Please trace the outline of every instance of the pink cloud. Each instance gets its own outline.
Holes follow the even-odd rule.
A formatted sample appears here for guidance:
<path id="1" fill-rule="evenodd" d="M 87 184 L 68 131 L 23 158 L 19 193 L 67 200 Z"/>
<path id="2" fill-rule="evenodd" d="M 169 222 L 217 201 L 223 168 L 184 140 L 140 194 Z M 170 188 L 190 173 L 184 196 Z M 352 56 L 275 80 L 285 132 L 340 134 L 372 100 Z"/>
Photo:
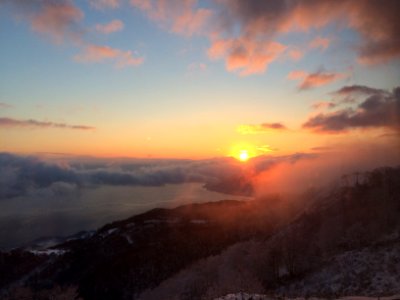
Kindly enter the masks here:
<path id="1" fill-rule="evenodd" d="M 120 68 L 128 66 L 135 66 L 139 65 L 143 63 L 144 59 L 143 57 L 135 57 L 132 53 L 132 51 L 125 51 L 107 46 L 92 45 L 88 45 L 83 52 L 75 56 L 74 59 L 79 62 L 88 63 L 92 63 L 101 62 L 109 60 L 114 61 L 115 65 Z"/>
<path id="2" fill-rule="evenodd" d="M 293 71 L 288 74 L 287 78 L 291 80 L 302 80 L 298 86 L 298 90 L 305 90 L 321 86 L 326 85 L 338 80 L 346 77 L 347 75 L 343 73 L 339 73 L 322 71 L 318 71 L 313 73 L 309 73 L 302 71 Z"/>
<path id="3" fill-rule="evenodd" d="M 319 48 L 323 50 L 327 49 L 329 47 L 331 40 L 329 38 L 317 37 L 311 41 L 310 44 L 310 48 L 315 48 L 313 49 Z"/>
<path id="4" fill-rule="evenodd" d="M 263 43 L 257 42 L 252 39 L 241 38 L 239 39 L 220 39 L 214 41 L 208 51 L 209 57 L 213 59 L 224 58 L 227 71 L 234 71 L 243 76 L 264 73 L 270 63 L 278 58 L 285 50 L 286 46 L 276 42 L 267 42 Z"/>
<path id="5" fill-rule="evenodd" d="M 69 0 L 60 0 L 56 1 L 48 0 L 33 1 L 23 0 L 15 0 L 11 1 L 7 0 L 16 10 L 18 16 L 26 19 L 30 24 L 33 31 L 49 36 L 57 43 L 68 42 L 72 42 L 74 46 L 82 49 L 82 53 L 75 56 L 74 59 L 79 62 L 90 62 L 88 63 L 102 62 L 107 60 L 113 62 L 117 67 L 134 66 L 141 64 L 144 60 L 143 58 L 134 56 L 133 51 L 126 51 L 106 46 L 101 46 L 93 45 L 89 40 L 88 31 L 81 25 L 85 14 Z M 97 31 L 106 34 L 117 31 L 122 29 L 124 25 L 120 20 L 115 20 L 105 25 L 99 24 L 95 27 Z M 91 1 L 91 5 L 101 5 L 101 7 L 116 7 L 120 1 L 104 0 L 98 0 L 96 1 Z"/>
<path id="6" fill-rule="evenodd" d="M 212 10 L 201 8 L 196 8 L 197 0 L 131 0 L 130 2 L 132 6 L 142 11 L 151 19 L 166 27 L 173 32 L 179 34 L 190 36 L 201 32 L 208 19 L 212 16 Z"/>
<path id="7" fill-rule="evenodd" d="M 300 83 L 299 88 L 300 90 L 304 90 L 313 88 L 329 84 L 333 82 L 343 78 L 345 74 L 339 73 L 317 72 L 316 73 L 308 74 L 304 80 Z"/>
<path id="8" fill-rule="evenodd" d="M 53 2 L 49 2 L 45 5 L 43 5 L 39 11 L 30 16 L 31 28 L 35 31 L 50 36 L 56 43 L 60 43 L 64 41 L 66 37 L 73 39 L 78 39 L 82 33 L 79 24 L 79 22 L 83 19 L 84 15 L 82 11 L 71 3 L 69 2 L 59 3 Z"/>
<path id="9" fill-rule="evenodd" d="M 106 24 L 97 24 L 95 27 L 96 30 L 101 33 L 105 34 L 109 34 L 115 32 L 120 31 L 123 29 L 124 25 L 122 21 L 116 19 Z"/>

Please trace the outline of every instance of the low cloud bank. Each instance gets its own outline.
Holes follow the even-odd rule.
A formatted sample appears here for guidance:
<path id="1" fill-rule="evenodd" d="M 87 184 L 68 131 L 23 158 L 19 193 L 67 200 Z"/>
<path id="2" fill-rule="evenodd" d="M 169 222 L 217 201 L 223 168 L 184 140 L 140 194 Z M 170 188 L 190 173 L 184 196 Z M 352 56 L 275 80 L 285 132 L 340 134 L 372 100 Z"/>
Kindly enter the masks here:
<path id="1" fill-rule="evenodd" d="M 143 160 L 139 159 L 125 160 L 113 160 L 89 159 L 85 160 L 74 158 L 68 159 L 64 158 L 58 161 L 41 159 L 34 156 L 21 156 L 8 153 L 0 153 L 0 198 L 10 198 L 29 194 L 38 190 L 50 190 L 55 193 L 61 193 L 82 187 L 96 187 L 104 185 L 121 186 L 161 186 L 167 184 L 194 183 L 194 182 L 207 184 L 211 186 L 219 186 L 224 192 L 230 192 L 229 187 L 233 187 L 237 183 L 250 183 L 257 175 L 282 162 L 291 162 L 314 157 L 316 154 L 298 154 L 287 156 L 274 157 L 270 156 L 257 157 L 247 164 L 243 164 L 232 158 L 218 158 L 206 160 Z"/>
<path id="2" fill-rule="evenodd" d="M 162 186 L 167 184 L 202 183 L 209 189 L 230 194 L 247 194 L 254 191 L 256 195 L 264 193 L 277 192 L 281 193 L 292 192 L 300 192 L 309 188 L 325 185 L 346 173 L 366 170 L 377 167 L 400 164 L 400 155 L 391 144 L 383 145 L 364 144 L 360 145 L 335 146 L 320 149 L 330 149 L 326 151 L 313 151 L 313 153 L 300 153 L 284 156 L 260 156 L 252 159 L 246 163 L 242 163 L 232 158 L 217 158 L 205 160 L 178 160 L 124 159 L 126 160 L 63 157 L 59 159 L 44 159 L 33 156 L 23 156 L 7 153 L 0 153 L 0 199 L 42 194 L 47 195 L 60 196 L 73 193 L 78 193 L 81 188 L 95 188 L 103 186 Z"/>

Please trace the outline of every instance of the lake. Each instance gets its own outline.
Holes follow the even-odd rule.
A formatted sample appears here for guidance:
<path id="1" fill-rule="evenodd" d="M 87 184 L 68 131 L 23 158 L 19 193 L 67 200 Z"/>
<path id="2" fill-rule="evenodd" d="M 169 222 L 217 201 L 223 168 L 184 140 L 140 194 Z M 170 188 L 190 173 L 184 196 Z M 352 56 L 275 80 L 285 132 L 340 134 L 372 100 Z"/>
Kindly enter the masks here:
<path id="1" fill-rule="evenodd" d="M 185 184 L 169 185 L 157 187 L 129 186 L 102 186 L 94 188 L 81 188 L 73 192 L 65 193 L 39 194 L 0 200 L 0 249 L 4 250 L 23 245 L 38 238 L 45 237 L 67 236 L 83 230 L 94 230 L 110 222 L 127 218 L 136 214 L 142 213 L 156 207 L 170 208 L 185 204 L 215 201 L 230 199 L 235 200 L 248 200 L 248 197 L 228 195 L 206 190 L 201 183 L 189 183 Z"/>

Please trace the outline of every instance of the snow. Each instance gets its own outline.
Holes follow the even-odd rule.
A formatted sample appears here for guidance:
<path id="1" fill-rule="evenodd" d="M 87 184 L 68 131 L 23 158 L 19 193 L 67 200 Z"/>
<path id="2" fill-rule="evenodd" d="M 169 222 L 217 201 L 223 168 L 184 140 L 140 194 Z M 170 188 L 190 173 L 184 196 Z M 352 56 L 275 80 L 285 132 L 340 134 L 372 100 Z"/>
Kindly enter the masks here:
<path id="1" fill-rule="evenodd" d="M 334 257 L 321 269 L 301 279 L 276 289 L 275 293 L 279 295 L 306 295 L 325 294 L 348 295 L 356 295 L 361 292 L 367 296 L 384 295 L 396 293 L 400 293 L 400 243 L 395 243 L 389 246 L 375 246 L 368 247 L 358 250 L 347 251 Z M 346 298 L 341 298 L 348 300 L 361 300 L 353 297 L 352 299 Z"/>
<path id="2" fill-rule="evenodd" d="M 131 245 L 133 244 L 133 242 L 132 238 L 127 234 L 122 235 L 126 238 L 127 242 Z"/>
<path id="3" fill-rule="evenodd" d="M 63 255 L 68 251 L 60 249 L 47 249 L 45 250 L 29 250 L 30 253 L 37 255 L 54 255 L 59 256 Z"/>
<path id="4" fill-rule="evenodd" d="M 103 238 L 106 237 L 110 235 L 119 230 L 118 228 L 112 228 L 110 229 L 109 229 L 105 232 L 103 232 L 99 235 Z"/>

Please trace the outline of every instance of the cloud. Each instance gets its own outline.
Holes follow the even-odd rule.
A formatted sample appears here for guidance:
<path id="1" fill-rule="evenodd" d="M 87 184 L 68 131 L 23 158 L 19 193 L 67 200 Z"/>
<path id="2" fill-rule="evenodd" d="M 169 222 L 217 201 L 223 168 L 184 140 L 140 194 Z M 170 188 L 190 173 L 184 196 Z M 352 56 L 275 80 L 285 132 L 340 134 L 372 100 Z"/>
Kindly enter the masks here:
<path id="1" fill-rule="evenodd" d="M 61 43 L 70 40 L 74 42 L 79 42 L 83 34 L 84 30 L 80 23 L 84 16 L 83 11 L 76 6 L 72 1 L 66 0 L 55 1 L 47 0 L 36 0 L 32 1 L 28 0 L 17 0 L 13 1 L 9 0 L 3 0 L 2 2 L 10 5 L 17 11 L 17 17 L 26 19 L 30 24 L 31 29 L 34 31 L 49 37 L 56 43 Z"/>
<path id="2" fill-rule="evenodd" d="M 119 7 L 120 5 L 120 0 L 89 0 L 90 5 L 95 8 L 100 10 L 109 8 L 114 9 Z"/>
<path id="3" fill-rule="evenodd" d="M 98 187 L 106 185 L 117 186 L 161 186 L 167 184 L 176 184 L 193 182 L 202 183 L 212 186 L 224 188 L 226 192 L 238 192 L 234 183 L 251 183 L 256 176 L 277 164 L 284 162 L 294 163 L 299 160 L 312 158 L 314 154 L 297 154 L 286 156 L 260 156 L 249 161 L 246 170 L 242 164 L 233 158 L 220 158 L 205 160 L 142 160 L 136 159 L 120 161 L 96 159 L 63 158 L 60 162 L 56 160 L 47 161 L 34 156 L 22 156 L 6 153 L 0 153 L 0 199 L 8 198 L 31 194 L 37 194 L 50 188 L 61 193 L 66 190 L 82 187 Z M 269 146 L 264 146 L 260 151 L 266 152 L 270 151 Z"/>
<path id="4" fill-rule="evenodd" d="M 385 63 L 389 61 L 400 57 L 400 26 L 397 13 L 400 9 L 400 2 L 395 0 L 388 0 L 382 3 L 371 0 L 370 1 L 360 2 L 355 1 L 353 4 L 352 16 L 350 18 L 350 25 L 357 29 L 363 38 L 363 42 L 359 48 L 359 58 L 360 62 L 368 64 Z"/>
<path id="5" fill-rule="evenodd" d="M 237 128 L 237 132 L 244 135 L 249 134 L 258 134 L 267 132 L 273 130 L 287 130 L 287 127 L 281 123 L 261 123 L 263 124 L 255 125 L 239 125 Z"/>
<path id="6" fill-rule="evenodd" d="M 13 105 L 12 105 L 5 103 L 0 102 L 0 109 L 4 109 L 13 108 Z"/>
<path id="7" fill-rule="evenodd" d="M 66 129 L 87 130 L 91 130 L 95 129 L 95 128 L 91 126 L 81 125 L 73 125 L 62 123 L 47 122 L 39 121 L 31 119 L 27 120 L 19 120 L 11 118 L 3 117 L 1 118 L 0 119 L 0 128 L 16 128 L 20 127 L 39 128 L 55 128 Z"/>
<path id="8" fill-rule="evenodd" d="M 323 50 L 327 49 L 329 47 L 331 40 L 329 38 L 325 38 L 321 37 L 318 36 L 310 42 L 310 48 L 315 49 L 319 48 Z"/>
<path id="9" fill-rule="evenodd" d="M 393 0 L 388 0 L 383 3 L 372 0 L 361 1 L 345 0 L 339 2 L 327 0 L 316 1 L 312 0 L 266 1 L 250 0 L 246 1 L 236 0 L 221 0 L 217 2 L 220 6 L 218 17 L 218 25 L 214 29 L 211 49 L 220 39 L 239 41 L 234 45 L 230 45 L 220 58 L 227 60 L 234 48 L 247 48 L 246 44 L 252 44 L 254 48 L 260 48 L 264 45 L 276 42 L 279 38 L 291 32 L 307 32 L 313 29 L 320 29 L 330 24 L 338 23 L 359 33 L 361 42 L 357 49 L 360 61 L 367 63 L 377 63 L 386 62 L 400 57 L 400 28 L 396 12 L 400 10 L 400 2 Z M 325 49 L 329 46 L 330 40 L 326 38 L 316 37 L 310 44 L 310 49 L 317 48 Z M 228 68 L 230 64 L 226 64 L 228 70 L 233 70 Z"/>
<path id="10" fill-rule="evenodd" d="M 122 21 L 116 19 L 106 24 L 97 24 L 95 27 L 96 31 L 97 31 L 104 34 L 108 34 L 120 31 L 124 28 L 124 25 Z"/>
<path id="11" fill-rule="evenodd" d="M 189 36 L 196 34 L 201 33 L 208 21 L 212 15 L 212 11 L 204 8 L 197 8 L 197 0 L 131 0 L 129 4 L 145 13 L 147 17 L 156 22 L 162 26 L 175 33 Z"/>
<path id="12" fill-rule="evenodd" d="M 367 86 L 359 85 L 353 85 L 349 86 L 345 86 L 338 90 L 333 93 L 334 94 L 343 96 L 356 94 L 357 95 L 366 95 L 383 94 L 387 93 L 387 92 L 381 89 L 372 88 Z"/>
<path id="13" fill-rule="evenodd" d="M 235 38 L 231 39 L 218 39 L 213 41 L 211 46 L 208 50 L 208 56 L 212 59 L 224 58 L 227 71 L 233 71 L 242 76 L 245 76 L 255 74 L 260 74 L 265 72 L 269 64 L 275 60 L 286 50 L 286 46 L 277 42 L 266 42 L 264 43 L 256 42 L 252 39 L 244 38 Z"/>
<path id="14" fill-rule="evenodd" d="M 135 57 L 131 51 L 125 51 L 107 46 L 91 45 L 87 45 L 82 53 L 78 54 L 74 57 L 75 61 L 83 63 L 96 63 L 110 60 L 114 62 L 116 67 L 120 68 L 128 66 L 136 66 L 141 64 L 145 61 L 143 57 Z"/>
<path id="15" fill-rule="evenodd" d="M 15 10 L 18 17 L 26 20 L 30 23 L 32 30 L 49 37 L 56 43 L 70 42 L 75 46 L 81 49 L 82 52 L 74 57 L 74 60 L 78 62 L 91 62 L 89 63 L 102 62 L 108 60 L 114 62 L 117 67 L 134 66 L 140 65 L 145 60 L 141 57 L 135 57 L 132 51 L 114 48 L 107 46 L 101 46 L 92 44 L 88 35 L 90 31 L 82 25 L 84 16 L 83 11 L 76 6 L 73 1 L 67 0 L 54 1 L 52 0 L 1 0 L 5 3 L 10 5 Z M 102 33 L 107 34 L 123 29 L 123 23 L 119 20 L 114 20 L 107 24 L 97 24 L 95 28 Z M 97 8 L 118 7 L 119 1 L 114 0 L 91 0 L 90 4 Z"/>
<path id="16" fill-rule="evenodd" d="M 304 71 L 293 71 L 288 74 L 287 78 L 291 80 L 302 80 L 298 86 L 298 90 L 305 90 L 329 84 L 333 82 L 346 77 L 347 75 L 343 73 L 328 72 L 322 70 L 312 73 L 308 73 Z"/>
<path id="17" fill-rule="evenodd" d="M 316 147 L 313 151 L 316 155 L 301 158 L 291 163 L 290 160 L 276 164 L 263 173 L 258 176 L 255 186 L 255 194 L 261 195 L 265 194 L 278 193 L 285 194 L 288 190 L 291 193 L 302 193 L 311 188 L 316 188 L 319 192 L 323 192 L 323 187 L 327 188 L 331 190 L 340 186 L 340 180 L 342 175 L 357 172 L 369 171 L 377 167 L 390 166 L 397 166 L 400 162 L 400 155 L 393 143 L 389 144 L 377 143 L 373 141 L 361 142 L 331 145 L 323 145 Z"/>
<path id="18" fill-rule="evenodd" d="M 330 109 L 336 107 L 337 105 L 336 103 L 329 101 L 322 101 L 314 103 L 310 106 L 315 110 L 326 109 Z"/>
<path id="19" fill-rule="evenodd" d="M 384 93 L 380 90 L 376 90 L 373 94 L 374 89 L 366 87 L 357 87 L 352 86 L 341 88 L 338 92 L 343 93 L 343 91 L 362 92 L 367 94 L 365 99 L 355 108 L 347 108 L 324 114 L 319 114 L 310 118 L 303 124 L 303 128 L 311 129 L 317 132 L 326 133 L 338 133 L 346 131 L 350 129 L 363 128 L 377 128 L 384 127 L 393 129 L 397 131 L 400 130 L 400 87 L 396 87 L 393 91 Z"/>

